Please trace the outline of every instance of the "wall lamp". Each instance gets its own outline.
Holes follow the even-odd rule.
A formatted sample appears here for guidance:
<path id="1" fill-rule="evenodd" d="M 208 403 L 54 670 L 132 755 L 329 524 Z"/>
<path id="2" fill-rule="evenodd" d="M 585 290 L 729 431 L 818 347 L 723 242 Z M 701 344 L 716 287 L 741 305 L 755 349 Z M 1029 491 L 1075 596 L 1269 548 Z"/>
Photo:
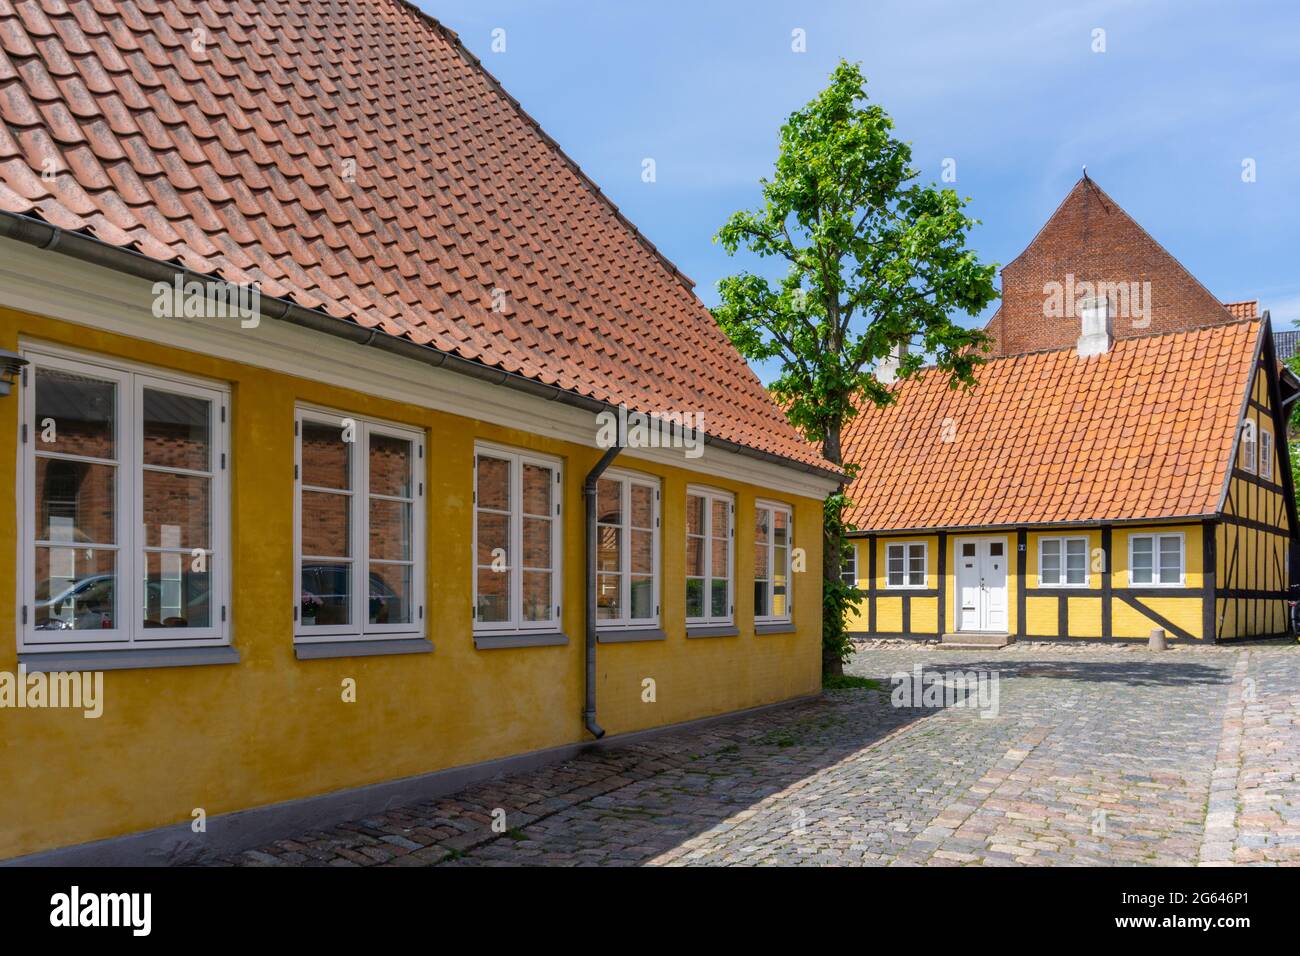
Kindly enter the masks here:
<path id="1" fill-rule="evenodd" d="M 30 363 L 15 352 L 0 349 L 0 397 L 8 396 L 11 392 L 13 385 L 17 383 L 20 377 L 22 368 Z"/>

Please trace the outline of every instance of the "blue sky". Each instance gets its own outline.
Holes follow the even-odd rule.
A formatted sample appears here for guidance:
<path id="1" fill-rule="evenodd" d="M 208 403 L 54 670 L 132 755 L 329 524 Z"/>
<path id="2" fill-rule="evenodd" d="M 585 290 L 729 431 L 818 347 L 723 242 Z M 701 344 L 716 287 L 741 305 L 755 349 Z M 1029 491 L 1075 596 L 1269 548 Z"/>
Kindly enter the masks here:
<path id="1" fill-rule="evenodd" d="M 728 257 L 711 239 L 731 211 L 758 205 L 758 180 L 772 169 L 779 127 L 787 115 L 815 95 L 840 57 L 862 62 L 871 98 L 890 112 L 925 181 L 939 181 L 945 157 L 957 160 L 957 188 L 981 222 L 971 243 L 985 261 L 1006 263 L 1022 250 L 1080 175 L 1081 167 L 1223 301 L 1258 297 L 1281 328 L 1300 317 L 1300 5 L 1289 2 L 846 2 L 793 3 L 770 0 L 661 0 L 651 3 L 604 0 L 420 0 L 420 6 L 449 26 L 634 223 L 695 282 L 705 304 L 716 304 L 715 282 L 744 263 Z M 791 32 L 806 32 L 807 53 L 791 52 Z M 642 160 L 656 162 L 657 182 L 642 182 Z M 1242 182 L 1242 161 L 1255 160 L 1256 182 Z M 1106 52 L 1093 53 L 1093 30 L 1105 29 Z M 492 32 L 504 29 L 505 52 L 492 52 Z"/>

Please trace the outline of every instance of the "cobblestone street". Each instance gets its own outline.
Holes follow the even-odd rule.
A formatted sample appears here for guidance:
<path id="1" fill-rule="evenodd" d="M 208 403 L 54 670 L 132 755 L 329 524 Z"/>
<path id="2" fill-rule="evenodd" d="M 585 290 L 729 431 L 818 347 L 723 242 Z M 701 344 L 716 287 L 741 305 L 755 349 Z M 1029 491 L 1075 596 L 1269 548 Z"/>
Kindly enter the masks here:
<path id="1" fill-rule="evenodd" d="M 1121 647 L 1064 647 L 1024 644 L 1000 650 L 959 651 L 921 645 L 861 647 L 847 671 L 879 681 L 879 689 L 837 690 L 810 701 L 624 745 L 605 746 L 565 763 L 475 786 L 452 797 L 285 839 L 217 862 L 226 865 L 1139 865 L 1300 864 L 1300 647 L 1270 643 L 1243 648 L 1179 648 L 1160 653 Z M 892 707 L 890 676 L 918 665 L 929 671 L 997 672 L 996 717 L 971 706 L 939 708 Z M 506 833 L 491 827 L 496 808 L 506 811 Z"/>

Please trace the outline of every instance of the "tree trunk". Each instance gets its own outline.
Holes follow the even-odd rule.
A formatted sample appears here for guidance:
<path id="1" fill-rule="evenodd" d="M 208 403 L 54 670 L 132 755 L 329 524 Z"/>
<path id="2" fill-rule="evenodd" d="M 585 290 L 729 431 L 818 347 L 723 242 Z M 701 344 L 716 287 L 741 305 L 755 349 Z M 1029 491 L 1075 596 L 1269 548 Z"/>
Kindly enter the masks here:
<path id="1" fill-rule="evenodd" d="M 829 521 L 824 518 L 824 543 L 823 566 L 824 585 L 832 585 L 840 580 L 843 549 L 843 540 L 840 521 Z M 842 619 L 834 624 L 834 630 L 827 621 L 823 625 L 823 644 L 822 667 L 824 675 L 841 676 L 843 672 L 843 663 L 835 647 L 837 642 L 827 639 L 828 634 L 840 635 L 845 624 Z M 824 456 L 836 465 L 842 465 L 840 423 L 836 422 L 826 428 L 823 449 Z"/>

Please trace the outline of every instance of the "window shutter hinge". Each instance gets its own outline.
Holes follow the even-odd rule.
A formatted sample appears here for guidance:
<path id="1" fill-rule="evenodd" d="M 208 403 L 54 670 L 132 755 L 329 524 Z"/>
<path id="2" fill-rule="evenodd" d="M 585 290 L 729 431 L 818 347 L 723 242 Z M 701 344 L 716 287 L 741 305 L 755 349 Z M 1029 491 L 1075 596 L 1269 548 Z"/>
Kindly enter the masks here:
<path id="1" fill-rule="evenodd" d="M 295 622 L 299 620 L 299 607 L 295 605 L 293 612 L 293 618 Z"/>
<path id="2" fill-rule="evenodd" d="M 222 623 L 226 621 L 227 612 L 227 608 L 223 605 L 221 609 L 221 617 Z"/>
<path id="3" fill-rule="evenodd" d="M 28 606 L 24 604 L 22 607 L 22 622 L 25 626 L 28 621 Z"/>
<path id="4" fill-rule="evenodd" d="M 23 444 L 26 444 L 28 440 L 28 425 L 25 423 L 23 423 L 21 429 L 21 440 Z"/>
<path id="5" fill-rule="evenodd" d="M 423 619 L 424 607 L 421 605 L 419 608 L 419 616 L 421 620 Z"/>
<path id="6" fill-rule="evenodd" d="M 24 366 L 21 371 L 22 385 L 25 386 L 28 384 L 28 367 Z"/>
<path id="7" fill-rule="evenodd" d="M 226 420 L 226 407 L 223 405 L 220 410 L 220 419 L 223 424 Z"/>
<path id="8" fill-rule="evenodd" d="M 299 467 L 296 463 L 294 466 L 294 475 L 295 481 L 299 476 Z"/>
<path id="9" fill-rule="evenodd" d="M 294 433 L 296 437 L 300 434 L 300 422 L 296 420 L 295 423 Z"/>
<path id="10" fill-rule="evenodd" d="M 220 457 L 221 463 L 221 469 L 224 470 L 226 469 L 226 454 L 223 452 Z"/>
<path id="11" fill-rule="evenodd" d="M 557 501 L 556 508 L 556 515 L 560 515 L 560 505 Z"/>
<path id="12" fill-rule="evenodd" d="M 557 618 L 559 617 L 561 612 L 560 605 L 556 605 L 555 608 L 555 613 Z"/>
<path id="13" fill-rule="evenodd" d="M 419 481 L 418 485 L 419 491 L 419 495 L 422 496 L 423 494 L 423 483 Z"/>
<path id="14" fill-rule="evenodd" d="M 419 444 L 418 449 L 418 457 L 422 459 L 423 455 L 423 446 Z"/>
<path id="15" fill-rule="evenodd" d="M 472 619 L 477 619 L 477 609 L 476 605 L 472 601 L 471 608 L 471 613 Z"/>

